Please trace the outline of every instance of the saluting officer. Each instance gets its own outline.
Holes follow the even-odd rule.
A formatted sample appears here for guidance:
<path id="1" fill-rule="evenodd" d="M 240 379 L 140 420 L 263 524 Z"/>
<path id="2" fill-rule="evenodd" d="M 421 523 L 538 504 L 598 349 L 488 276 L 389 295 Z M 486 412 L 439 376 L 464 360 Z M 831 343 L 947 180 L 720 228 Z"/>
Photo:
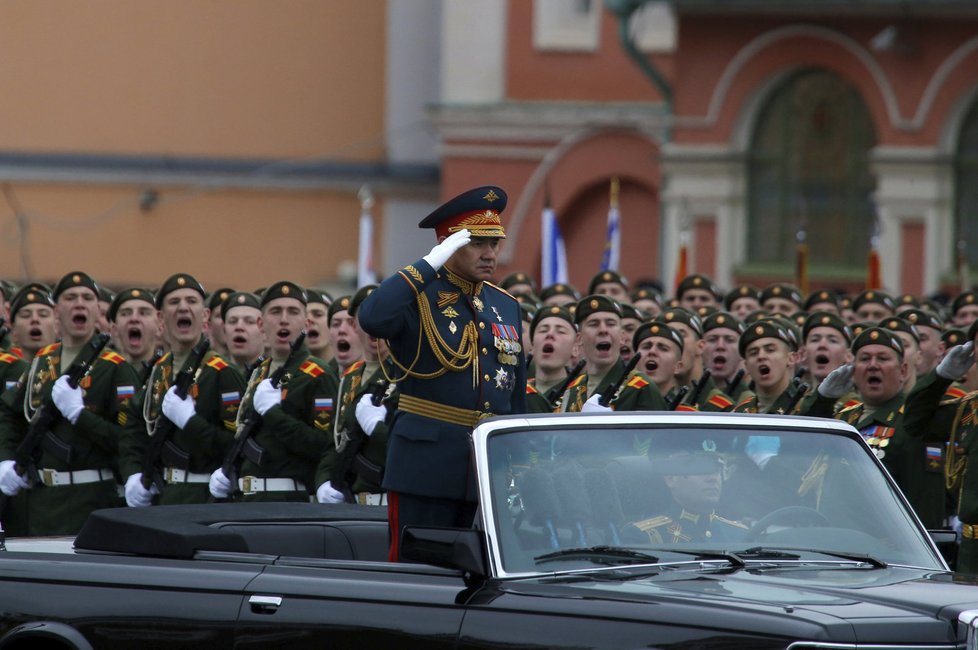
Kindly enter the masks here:
<path id="1" fill-rule="evenodd" d="M 156 302 L 170 349 L 154 366 L 144 389 L 128 413 L 124 439 L 120 445 L 120 468 L 126 477 L 125 492 L 127 505 L 134 507 L 149 506 L 158 490 L 154 484 L 148 490 L 143 486 L 142 462 L 148 446 L 162 418 L 168 419 L 175 427 L 160 460 L 164 485 L 159 504 L 206 503 L 209 497 L 207 488 L 211 472 L 220 465 L 233 437 L 236 415 L 244 389 L 244 378 L 230 363 L 214 350 L 209 349 L 198 369 L 188 395 L 181 399 L 176 393 L 174 381 L 189 357 L 193 348 L 202 340 L 208 317 L 203 286 L 190 274 L 179 273 L 169 277 L 156 294 Z"/>
<path id="2" fill-rule="evenodd" d="M 508 198 L 499 187 L 487 186 L 470 190 L 445 203 L 418 224 L 423 228 L 434 228 L 439 242 L 427 255 L 384 280 L 359 306 L 359 326 L 372 336 L 387 339 L 392 360 L 401 378 L 398 409 L 392 424 L 384 486 L 388 490 L 392 561 L 399 558 L 399 538 L 403 525 L 471 526 L 476 509 L 475 473 L 471 466 L 468 433 L 483 418 L 492 415 L 525 412 L 526 368 L 521 331 L 522 315 L 518 300 L 489 282 L 494 274 L 500 242 L 506 234 L 499 218 Z"/>
<path id="3" fill-rule="evenodd" d="M 138 383 L 136 373 L 120 354 L 105 350 L 91 367 L 91 372 L 74 389 L 62 375 L 95 334 L 98 318 L 98 286 L 89 275 L 72 271 L 58 282 L 53 292 L 62 340 L 37 352 L 29 372 L 0 401 L 0 457 L 9 459 L 0 464 L 0 489 L 9 496 L 28 488 L 25 528 L 28 536 L 76 534 L 91 511 L 117 505 L 116 462 L 124 415 Z M 28 419 L 45 399 L 51 399 L 61 416 L 49 433 L 58 444 L 43 444 L 39 464 L 40 483 L 33 487 L 15 471 L 13 457 L 19 443 L 27 433 Z"/>

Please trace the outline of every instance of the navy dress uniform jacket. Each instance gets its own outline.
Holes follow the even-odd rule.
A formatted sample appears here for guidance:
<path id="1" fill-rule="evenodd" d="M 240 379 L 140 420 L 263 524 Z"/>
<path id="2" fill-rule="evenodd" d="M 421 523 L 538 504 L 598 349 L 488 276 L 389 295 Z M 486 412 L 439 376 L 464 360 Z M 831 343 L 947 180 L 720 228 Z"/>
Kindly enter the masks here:
<path id="1" fill-rule="evenodd" d="M 525 412 L 526 386 L 525 360 L 521 340 L 522 316 L 518 301 L 501 289 L 487 282 L 472 283 L 443 268 L 437 272 L 425 261 L 420 260 L 384 280 L 361 304 L 358 315 L 361 328 L 373 336 L 386 339 L 400 375 L 400 402 L 391 427 L 383 488 L 396 492 L 438 498 L 475 501 L 476 497 L 468 434 L 482 416 Z"/>

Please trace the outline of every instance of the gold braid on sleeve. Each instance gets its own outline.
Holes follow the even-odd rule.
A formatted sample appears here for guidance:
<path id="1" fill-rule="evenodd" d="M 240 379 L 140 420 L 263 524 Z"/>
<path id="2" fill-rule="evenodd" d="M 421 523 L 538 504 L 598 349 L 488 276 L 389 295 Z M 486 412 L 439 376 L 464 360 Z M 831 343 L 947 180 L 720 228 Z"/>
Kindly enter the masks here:
<path id="1" fill-rule="evenodd" d="M 391 362 L 405 374 L 396 380 L 391 379 L 384 370 L 385 377 L 391 382 L 400 381 L 409 376 L 421 379 L 429 379 L 439 377 L 448 371 L 459 372 L 471 366 L 473 387 L 479 386 L 479 372 L 478 351 L 479 335 L 474 321 L 470 321 L 464 326 L 458 349 L 454 348 L 441 337 L 433 317 L 427 296 L 421 292 L 417 297 L 420 317 L 420 332 L 415 357 L 408 367 L 398 360 L 388 345 Z M 413 370 L 420 357 L 422 339 L 427 340 L 428 344 L 440 365 L 440 369 L 430 373 L 424 373 Z"/>
<path id="2" fill-rule="evenodd" d="M 954 417 L 945 452 L 944 474 L 946 490 L 951 491 L 960 488 L 964 483 L 960 481 L 967 464 L 967 457 L 963 455 L 959 456 L 956 450 L 959 424 L 973 425 L 975 418 L 975 407 L 972 400 L 963 400 L 958 407 Z M 965 408 L 971 409 L 969 413 L 965 414 Z M 963 423 L 963 418 L 969 421 Z"/>

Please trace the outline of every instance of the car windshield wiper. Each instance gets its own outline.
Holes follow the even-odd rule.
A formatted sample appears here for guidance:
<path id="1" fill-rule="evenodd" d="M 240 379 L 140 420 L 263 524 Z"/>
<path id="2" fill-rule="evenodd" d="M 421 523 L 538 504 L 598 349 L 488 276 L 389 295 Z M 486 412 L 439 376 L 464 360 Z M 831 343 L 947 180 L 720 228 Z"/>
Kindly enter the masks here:
<path id="1" fill-rule="evenodd" d="M 613 565 L 626 564 L 639 564 L 658 563 L 658 557 L 623 547 L 609 546 L 603 546 L 561 549 L 553 552 L 538 556 L 534 558 L 537 564 L 541 564 L 554 561 L 571 560 L 587 560 L 599 564 Z"/>
<path id="2" fill-rule="evenodd" d="M 695 560 L 725 560 L 736 567 L 741 568 L 747 566 L 743 558 L 738 554 L 722 551 L 716 551 L 697 549 L 690 549 L 670 548 L 668 549 L 661 549 L 669 552 L 695 556 Z"/>
<path id="3" fill-rule="evenodd" d="M 868 564 L 875 568 L 887 568 L 887 564 L 881 560 L 866 554 L 822 549 L 806 548 L 795 548 L 783 549 L 758 546 L 735 552 L 730 554 L 741 558 L 753 560 L 757 559 L 764 560 L 801 560 L 799 553 L 816 553 L 855 561 Z"/>

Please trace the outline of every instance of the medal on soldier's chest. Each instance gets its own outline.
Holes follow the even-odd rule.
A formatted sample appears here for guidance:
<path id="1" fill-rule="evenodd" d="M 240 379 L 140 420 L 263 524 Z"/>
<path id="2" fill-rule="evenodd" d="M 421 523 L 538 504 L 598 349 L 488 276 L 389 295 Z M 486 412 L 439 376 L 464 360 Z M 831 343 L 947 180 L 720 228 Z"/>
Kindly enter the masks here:
<path id="1" fill-rule="evenodd" d="M 495 381 L 496 389 L 508 391 L 511 390 L 515 387 L 515 378 L 513 374 L 502 368 L 496 370 Z"/>
<path id="2" fill-rule="evenodd" d="M 472 303 L 476 310 L 480 312 L 484 310 L 484 304 L 479 297 L 472 298 Z"/>
<path id="3" fill-rule="evenodd" d="M 491 327 L 494 338 L 494 347 L 498 350 L 497 358 L 500 364 L 507 365 L 517 365 L 519 361 L 518 355 L 522 349 L 518 339 L 518 334 L 514 326 L 504 325 L 493 323 Z"/>
<path id="4" fill-rule="evenodd" d="M 455 322 L 454 321 L 450 321 L 448 328 L 450 332 L 454 335 L 457 331 L 457 326 Z"/>
<path id="5" fill-rule="evenodd" d="M 498 311 L 498 310 L 494 305 L 491 309 L 495 314 L 497 319 L 499 323 L 503 322 L 503 318 Z"/>

